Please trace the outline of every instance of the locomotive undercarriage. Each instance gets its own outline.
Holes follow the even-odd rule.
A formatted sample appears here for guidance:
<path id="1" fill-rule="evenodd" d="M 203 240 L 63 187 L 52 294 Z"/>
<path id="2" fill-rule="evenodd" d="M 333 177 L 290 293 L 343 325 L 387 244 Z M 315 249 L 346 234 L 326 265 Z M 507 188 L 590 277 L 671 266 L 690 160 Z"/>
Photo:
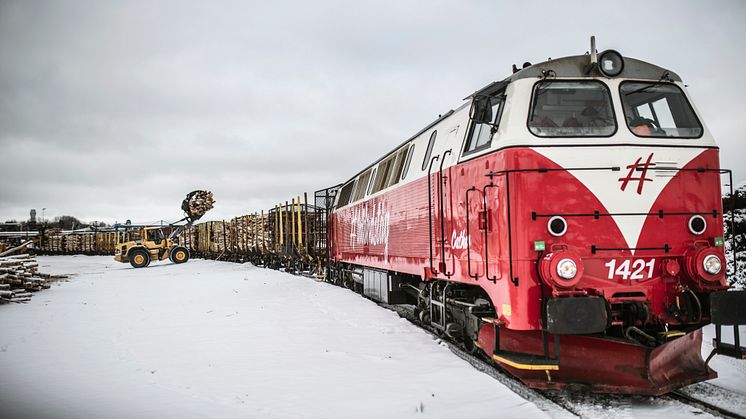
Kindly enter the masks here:
<path id="1" fill-rule="evenodd" d="M 397 285 L 399 293 L 393 301 L 383 301 L 387 303 L 409 304 L 413 306 L 416 317 L 425 325 L 431 327 L 455 342 L 463 344 L 466 350 L 473 350 L 480 324 L 486 319 L 495 317 L 495 311 L 487 295 L 482 288 L 449 281 L 421 281 L 419 277 L 399 273 L 387 272 L 395 278 Z M 381 301 L 366 294 L 363 279 L 362 267 L 348 264 L 330 264 L 327 282 L 350 289 L 367 297 Z"/>
<path id="2" fill-rule="evenodd" d="M 499 320 L 486 292 L 480 287 L 445 280 L 421 281 L 419 277 L 386 271 L 392 281 L 392 291 L 399 293 L 388 301 L 371 297 L 362 279 L 365 268 L 348 264 L 330 264 L 327 281 L 350 289 L 371 299 L 389 304 L 408 304 L 414 306 L 415 315 L 423 325 L 468 351 L 484 357 L 533 388 L 546 389 L 574 389 L 597 392 L 660 395 L 682 386 L 716 377 L 716 373 L 707 366 L 700 353 L 702 338 L 701 323 L 667 329 L 665 324 L 651 320 L 645 304 L 633 301 L 607 304 L 609 326 L 601 333 L 578 335 L 556 335 L 544 330 L 518 331 L 509 329 Z M 686 310 L 687 305 L 680 301 L 679 309 L 683 320 L 685 313 L 697 314 Z M 593 363 L 594 369 L 588 370 L 589 363 Z"/>
<path id="3" fill-rule="evenodd" d="M 709 300 L 687 288 L 665 304 L 668 321 L 652 315 L 649 302 L 642 298 L 631 298 L 627 300 L 614 300 L 607 305 L 610 320 L 604 335 L 610 337 L 625 339 L 645 346 L 654 347 L 664 344 L 669 341 L 698 329 L 709 323 Z"/>

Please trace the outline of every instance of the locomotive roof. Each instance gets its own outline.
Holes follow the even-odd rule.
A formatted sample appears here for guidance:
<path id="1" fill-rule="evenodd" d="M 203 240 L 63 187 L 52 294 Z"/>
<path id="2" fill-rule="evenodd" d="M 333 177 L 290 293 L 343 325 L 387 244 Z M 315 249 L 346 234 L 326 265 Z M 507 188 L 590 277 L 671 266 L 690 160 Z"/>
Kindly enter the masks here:
<path id="1" fill-rule="evenodd" d="M 464 100 L 481 95 L 492 95 L 502 90 L 511 82 L 522 79 L 544 77 L 543 71 L 553 71 L 552 77 L 569 78 L 604 77 L 590 63 L 590 55 L 585 54 L 559 58 L 531 65 L 516 72 L 503 80 L 494 82 L 464 98 Z M 682 81 L 678 74 L 664 68 L 643 61 L 628 57 L 624 57 L 624 69 L 616 78 L 646 79 L 657 81 L 663 79 L 665 74 L 672 81 Z M 403 146 L 427 131 L 454 113 L 453 109 L 441 115 L 435 120 L 384 155 L 358 172 L 340 185 L 344 185 L 381 161 Z M 468 104 L 468 101 L 457 108 L 459 110 Z"/>
<path id="2" fill-rule="evenodd" d="M 500 81 L 494 82 L 473 93 L 466 98 L 482 95 L 491 95 L 501 90 L 511 82 L 527 78 L 540 78 L 550 73 L 550 77 L 567 78 L 582 78 L 592 76 L 600 76 L 597 70 L 590 65 L 590 55 L 583 55 L 564 57 L 535 64 L 522 69 Z M 667 73 L 668 80 L 681 81 L 680 77 L 672 71 L 643 61 L 628 57 L 624 57 L 624 66 L 622 72 L 614 78 L 646 79 L 658 81 Z"/>

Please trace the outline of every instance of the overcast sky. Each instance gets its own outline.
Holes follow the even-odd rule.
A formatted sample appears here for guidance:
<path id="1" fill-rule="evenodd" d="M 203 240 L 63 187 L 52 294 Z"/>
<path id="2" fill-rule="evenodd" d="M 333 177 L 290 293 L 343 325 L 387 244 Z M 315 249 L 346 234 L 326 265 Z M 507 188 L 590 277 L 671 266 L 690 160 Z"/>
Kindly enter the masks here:
<path id="1" fill-rule="evenodd" d="M 746 1 L 533 2 L 525 1 L 261 1 L 171 1 L 0 1 L 0 219 L 27 219 L 31 207 L 48 218 L 69 213 L 85 220 L 149 222 L 180 219 L 180 201 L 192 189 L 212 189 L 218 204 L 204 219 L 221 219 L 264 209 L 305 191 L 309 192 L 342 182 L 446 111 L 459 106 L 463 97 L 488 83 L 509 76 L 511 65 L 585 53 L 589 48 L 589 35 L 596 34 L 599 50 L 614 48 L 624 54 L 674 70 L 684 79 L 697 106 L 721 147 L 722 167 L 735 169 L 736 181 L 746 181 L 746 84 L 740 71 L 746 67 Z"/>

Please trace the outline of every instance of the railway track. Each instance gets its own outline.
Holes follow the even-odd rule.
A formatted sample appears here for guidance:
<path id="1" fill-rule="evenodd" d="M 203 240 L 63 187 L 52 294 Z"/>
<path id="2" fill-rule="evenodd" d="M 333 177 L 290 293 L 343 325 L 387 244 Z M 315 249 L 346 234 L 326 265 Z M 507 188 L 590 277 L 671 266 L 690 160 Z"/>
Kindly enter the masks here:
<path id="1" fill-rule="evenodd" d="M 435 329 L 422 325 L 415 316 L 413 306 L 378 304 L 390 310 L 431 334 L 439 344 L 446 346 L 457 356 L 461 358 L 478 370 L 492 377 L 554 418 L 593 417 L 616 418 L 646 416 L 651 417 L 651 408 L 660 410 L 660 416 L 680 417 L 685 412 L 691 416 L 704 417 L 708 414 L 713 417 L 746 419 L 742 412 L 746 412 L 746 396 L 731 391 L 709 383 L 698 383 L 660 397 L 579 393 L 555 391 L 541 391 L 532 389 L 503 371 L 493 363 L 482 357 L 471 354 L 458 345 L 443 338 Z"/>
<path id="2" fill-rule="evenodd" d="M 712 414 L 728 418 L 745 419 L 744 412 L 746 412 L 746 396 L 739 394 L 709 383 L 705 382 L 695 384 L 673 392 L 665 396 L 693 406 L 700 406 L 706 411 Z M 730 408 L 724 407 L 725 401 L 729 404 Z M 738 409 L 733 409 L 734 405 Z"/>

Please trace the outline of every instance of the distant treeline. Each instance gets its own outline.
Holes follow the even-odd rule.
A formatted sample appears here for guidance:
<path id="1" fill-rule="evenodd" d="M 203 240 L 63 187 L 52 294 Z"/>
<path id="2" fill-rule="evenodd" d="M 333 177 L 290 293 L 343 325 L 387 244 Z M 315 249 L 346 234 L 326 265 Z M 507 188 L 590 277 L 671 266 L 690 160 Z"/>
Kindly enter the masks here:
<path id="1" fill-rule="evenodd" d="M 731 285 L 736 285 L 743 288 L 746 287 L 746 185 L 742 185 L 734 191 L 733 196 L 727 195 L 723 197 L 723 205 L 725 228 L 724 236 L 727 256 L 729 256 L 728 269 Z M 734 263 L 730 257 L 732 254 L 732 237 L 735 232 L 735 259 L 738 263 L 738 272 L 733 276 Z M 731 212 L 732 210 L 734 225 L 734 232 L 731 231 Z"/>
<path id="2" fill-rule="evenodd" d="M 109 226 L 105 222 L 95 221 L 89 223 L 83 222 L 74 216 L 68 215 L 54 217 L 51 221 L 48 220 L 44 222 L 38 220 L 37 222 L 33 223 L 27 220 L 19 222 L 16 220 L 10 220 L 0 224 L 0 231 L 17 231 L 36 230 L 40 228 L 46 229 L 49 228 L 58 228 L 64 230 L 71 230 L 89 227 L 105 227 Z"/>

